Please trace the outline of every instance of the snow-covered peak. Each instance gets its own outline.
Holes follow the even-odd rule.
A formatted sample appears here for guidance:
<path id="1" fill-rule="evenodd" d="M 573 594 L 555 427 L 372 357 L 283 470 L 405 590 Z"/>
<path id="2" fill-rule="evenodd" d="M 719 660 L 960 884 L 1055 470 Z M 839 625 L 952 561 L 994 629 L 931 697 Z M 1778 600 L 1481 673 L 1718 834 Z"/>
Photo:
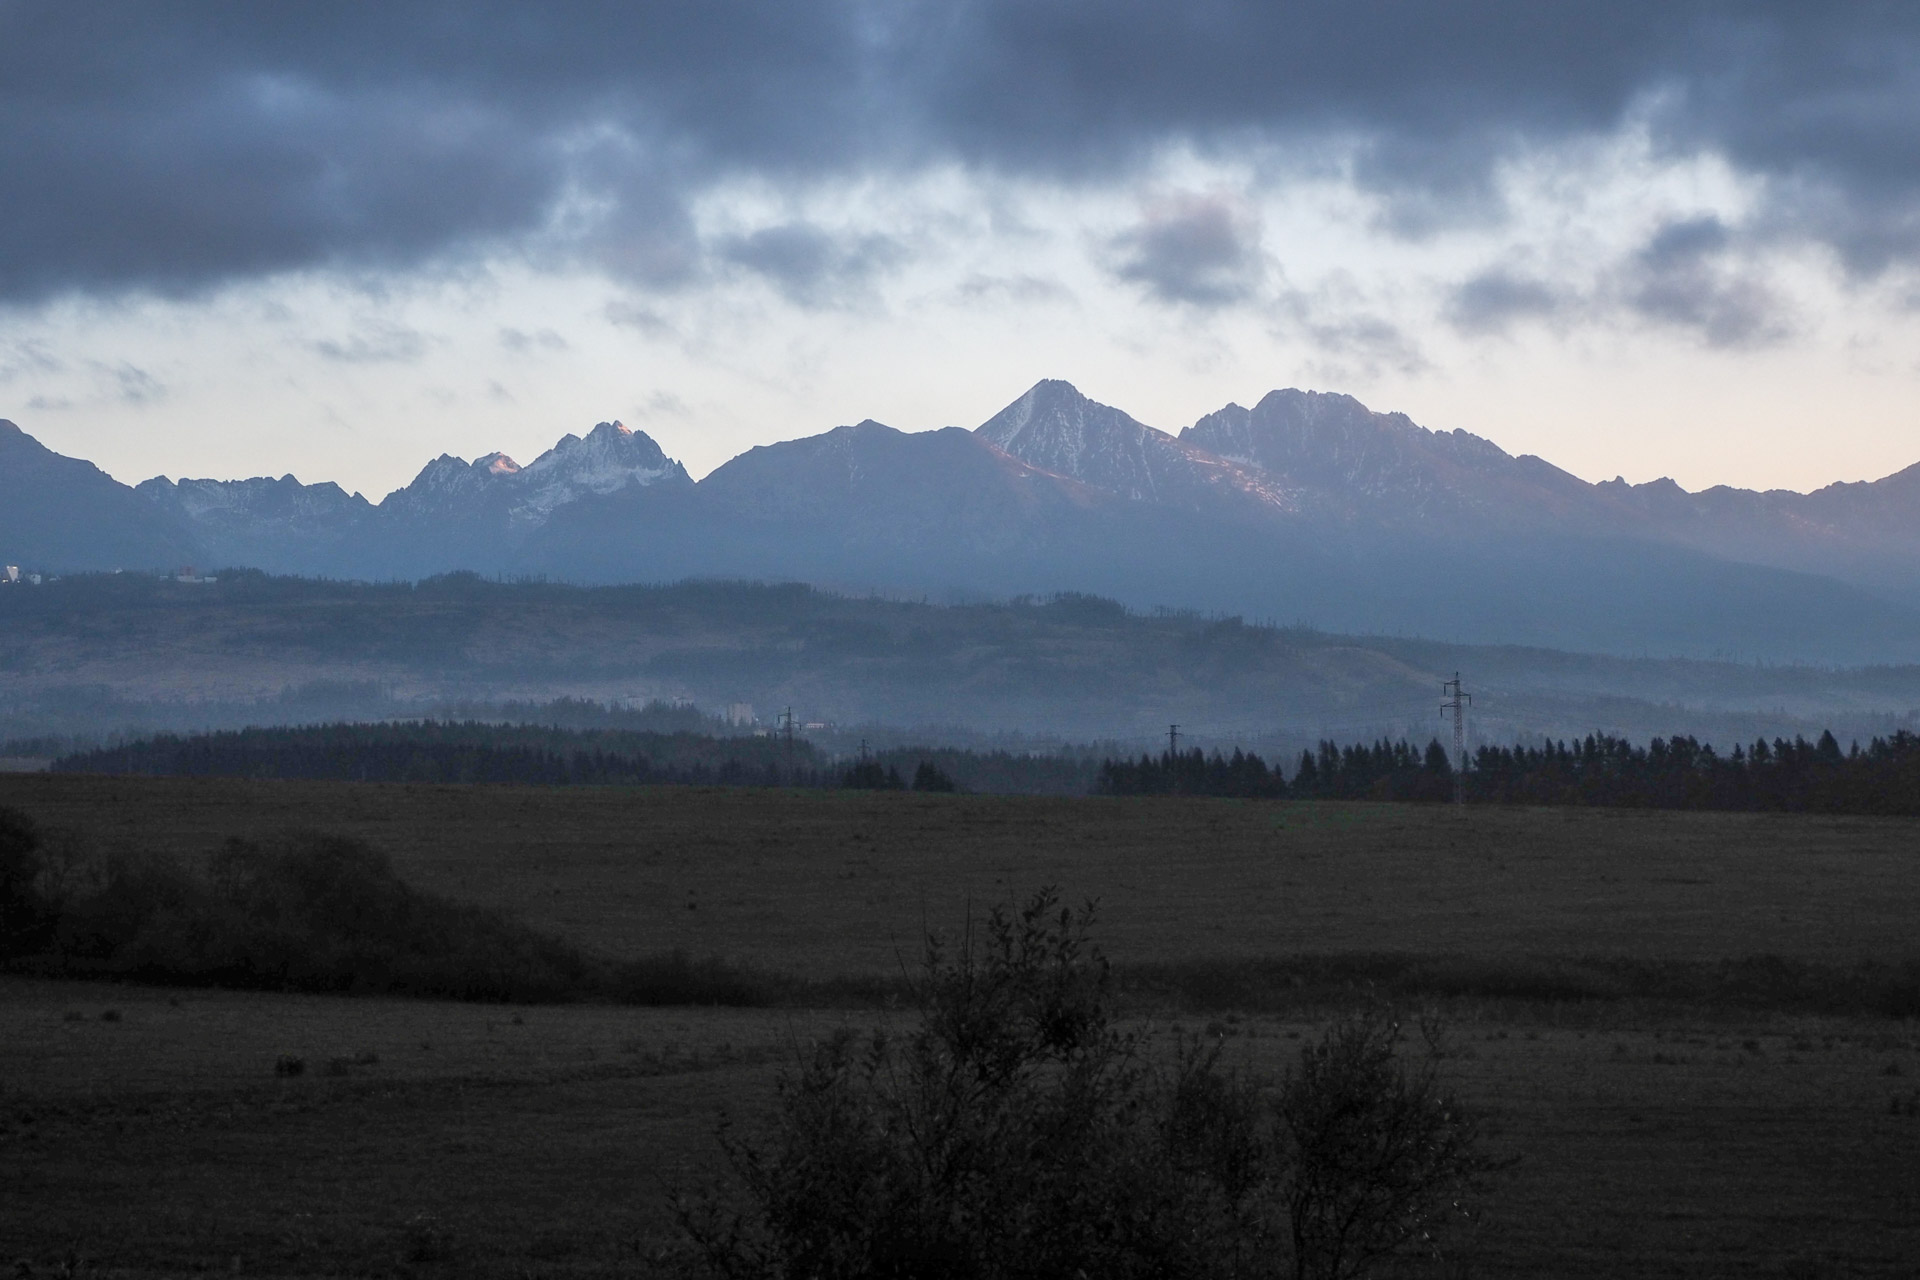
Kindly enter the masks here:
<path id="1" fill-rule="evenodd" d="M 511 517 L 519 525 L 543 524 L 555 509 L 588 494 L 607 494 L 632 486 L 642 487 L 662 482 L 692 484 L 680 464 L 668 458 L 652 438 L 614 421 L 598 423 L 584 438 L 568 434 L 519 472 Z"/>
<path id="2" fill-rule="evenodd" d="M 431 461 L 405 489 L 389 496 L 394 510 L 436 520 L 484 517 L 497 520 L 503 513 L 510 524 L 524 529 L 543 524 L 555 509 L 588 494 L 606 494 L 631 486 L 643 486 L 665 481 L 691 485 L 681 465 L 667 458 L 652 439 L 617 422 L 602 422 L 583 437 L 569 433 L 524 468 L 503 452 L 486 453 L 469 463 L 448 454 Z"/>

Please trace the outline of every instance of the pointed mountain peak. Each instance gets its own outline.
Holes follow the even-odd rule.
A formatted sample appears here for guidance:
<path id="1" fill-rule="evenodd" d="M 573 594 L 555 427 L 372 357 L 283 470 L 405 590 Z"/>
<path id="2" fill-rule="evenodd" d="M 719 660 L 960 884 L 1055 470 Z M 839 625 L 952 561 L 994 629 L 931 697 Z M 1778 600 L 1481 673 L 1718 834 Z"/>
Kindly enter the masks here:
<path id="1" fill-rule="evenodd" d="M 672 486 L 691 486 L 691 480 L 680 463 L 668 458 L 652 438 L 617 421 L 597 423 L 584 438 L 569 433 L 512 477 L 514 497 L 510 517 L 520 527 L 543 525 L 554 510 L 590 494 L 604 495 L 630 487 L 646 487 L 663 481 Z"/>
<path id="2" fill-rule="evenodd" d="M 1138 421 L 1119 409 L 1091 400 L 1066 381 L 1043 380 L 976 430 L 979 437 L 1030 466 L 1131 498 L 1193 505 L 1220 485 L 1244 488 L 1221 461 L 1200 448 Z"/>
<path id="3" fill-rule="evenodd" d="M 476 459 L 472 465 L 477 469 L 483 469 L 491 475 L 501 476 L 516 474 L 522 469 L 512 458 L 502 452 L 494 452 Z"/>
<path id="4" fill-rule="evenodd" d="M 655 441 L 644 432 L 634 430 L 617 421 L 597 423 L 584 438 L 570 433 L 562 436 L 554 446 L 524 467 L 527 476 L 584 467 L 600 471 L 610 467 L 652 472 L 673 466 Z"/>
<path id="5" fill-rule="evenodd" d="M 1080 460 L 1110 448 L 1137 448 L 1144 438 L 1166 435 L 1138 422 L 1122 411 L 1092 400 L 1064 380 L 1042 380 L 980 427 L 976 433 L 999 448 L 1037 467 L 1080 478 Z"/>
<path id="6" fill-rule="evenodd" d="M 1042 450 L 1050 446 L 1042 442 L 1065 434 L 1077 437 L 1090 429 L 1097 431 L 1118 429 L 1132 433 L 1149 430 L 1119 410 L 1091 400 L 1065 380 L 1043 379 L 976 430 L 980 435 L 1003 450 L 1024 457 L 1021 445 Z"/>

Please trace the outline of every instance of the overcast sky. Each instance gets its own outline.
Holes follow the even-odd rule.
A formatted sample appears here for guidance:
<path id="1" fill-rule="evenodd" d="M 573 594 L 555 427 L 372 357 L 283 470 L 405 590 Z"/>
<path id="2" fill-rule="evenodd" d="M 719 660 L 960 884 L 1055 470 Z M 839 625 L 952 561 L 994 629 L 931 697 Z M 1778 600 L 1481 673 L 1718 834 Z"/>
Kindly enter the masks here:
<path id="1" fill-rule="evenodd" d="M 1888 474 L 1920 459 L 1920 6 L 1904 3 L 1493 2 L 847 2 L 527 4 L 0 3 L 0 417 L 119 476 L 294 474 L 383 495 L 439 452 L 533 454 L 611 417 L 648 431 L 698 476 L 744 448 L 871 417 L 908 430 L 976 425 L 1040 377 L 1058 377 L 1165 430 L 1281 386 L 1343 391 L 1436 428 L 1464 428 L 1587 476 L 1800 488 Z"/>

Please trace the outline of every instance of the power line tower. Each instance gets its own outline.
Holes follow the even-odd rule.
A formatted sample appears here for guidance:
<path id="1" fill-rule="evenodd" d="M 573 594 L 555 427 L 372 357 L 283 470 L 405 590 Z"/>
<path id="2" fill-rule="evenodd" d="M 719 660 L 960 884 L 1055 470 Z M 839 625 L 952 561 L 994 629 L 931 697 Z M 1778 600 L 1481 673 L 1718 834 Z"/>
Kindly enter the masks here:
<path id="1" fill-rule="evenodd" d="M 1168 731 L 1169 745 L 1169 760 L 1177 759 L 1177 746 L 1179 725 L 1170 723 Z"/>
<path id="2" fill-rule="evenodd" d="M 1453 724 L 1454 798 L 1456 805 L 1464 805 L 1467 761 L 1465 742 L 1465 707 L 1471 703 L 1471 696 L 1464 692 L 1459 674 L 1456 670 L 1453 680 L 1443 682 L 1443 700 L 1440 708 L 1442 717 L 1451 711 Z"/>
<path id="3" fill-rule="evenodd" d="M 794 749 L 794 718 L 792 709 L 789 705 L 783 712 L 781 716 L 782 733 L 785 741 L 786 757 L 791 768 Z"/>

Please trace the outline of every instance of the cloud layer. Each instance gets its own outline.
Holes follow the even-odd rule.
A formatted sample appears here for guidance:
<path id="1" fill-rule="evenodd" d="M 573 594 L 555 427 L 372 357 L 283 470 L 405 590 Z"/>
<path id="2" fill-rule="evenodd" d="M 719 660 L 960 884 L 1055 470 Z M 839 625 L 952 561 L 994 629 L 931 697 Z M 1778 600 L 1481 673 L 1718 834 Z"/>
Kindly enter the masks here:
<path id="1" fill-rule="evenodd" d="M 1406 237 L 1504 215 L 1496 175 L 1519 156 L 1640 123 L 1662 155 L 1719 157 L 1760 187 L 1750 218 L 1711 246 L 1670 228 L 1642 249 L 1643 280 L 1618 285 L 1632 308 L 1733 343 L 1770 333 L 1764 290 L 1721 261 L 1740 237 L 1819 243 L 1862 278 L 1920 256 L 1920 8 L 1866 2 L 1739 4 L 1668 0 L 1552 5 L 1514 0 L 1163 4 L 1137 0 L 724 0 L 686 4 L 69 4 L 0 0 L 0 223 L 0 300 L 25 304 L 76 291 L 185 293 L 274 272 L 315 268 L 410 269 L 480 251 L 583 263 L 652 288 L 674 288 L 725 271 L 757 273 L 800 304 L 829 305 L 905 255 L 885 236 L 842 237 L 794 219 L 703 242 L 690 211 L 718 183 L 800 184 L 905 177 L 942 167 L 1066 188 L 1124 180 L 1169 146 L 1248 160 L 1272 177 L 1328 169 L 1377 198 L 1383 234 Z M 1257 235 L 1228 203 L 1156 208 L 1108 247 L 1115 272 L 1167 303 L 1212 305 L 1239 298 L 1266 270 Z M 1550 309 L 1556 293 L 1515 276 L 1484 275 L 1462 287 L 1455 313 L 1470 326 Z"/>

